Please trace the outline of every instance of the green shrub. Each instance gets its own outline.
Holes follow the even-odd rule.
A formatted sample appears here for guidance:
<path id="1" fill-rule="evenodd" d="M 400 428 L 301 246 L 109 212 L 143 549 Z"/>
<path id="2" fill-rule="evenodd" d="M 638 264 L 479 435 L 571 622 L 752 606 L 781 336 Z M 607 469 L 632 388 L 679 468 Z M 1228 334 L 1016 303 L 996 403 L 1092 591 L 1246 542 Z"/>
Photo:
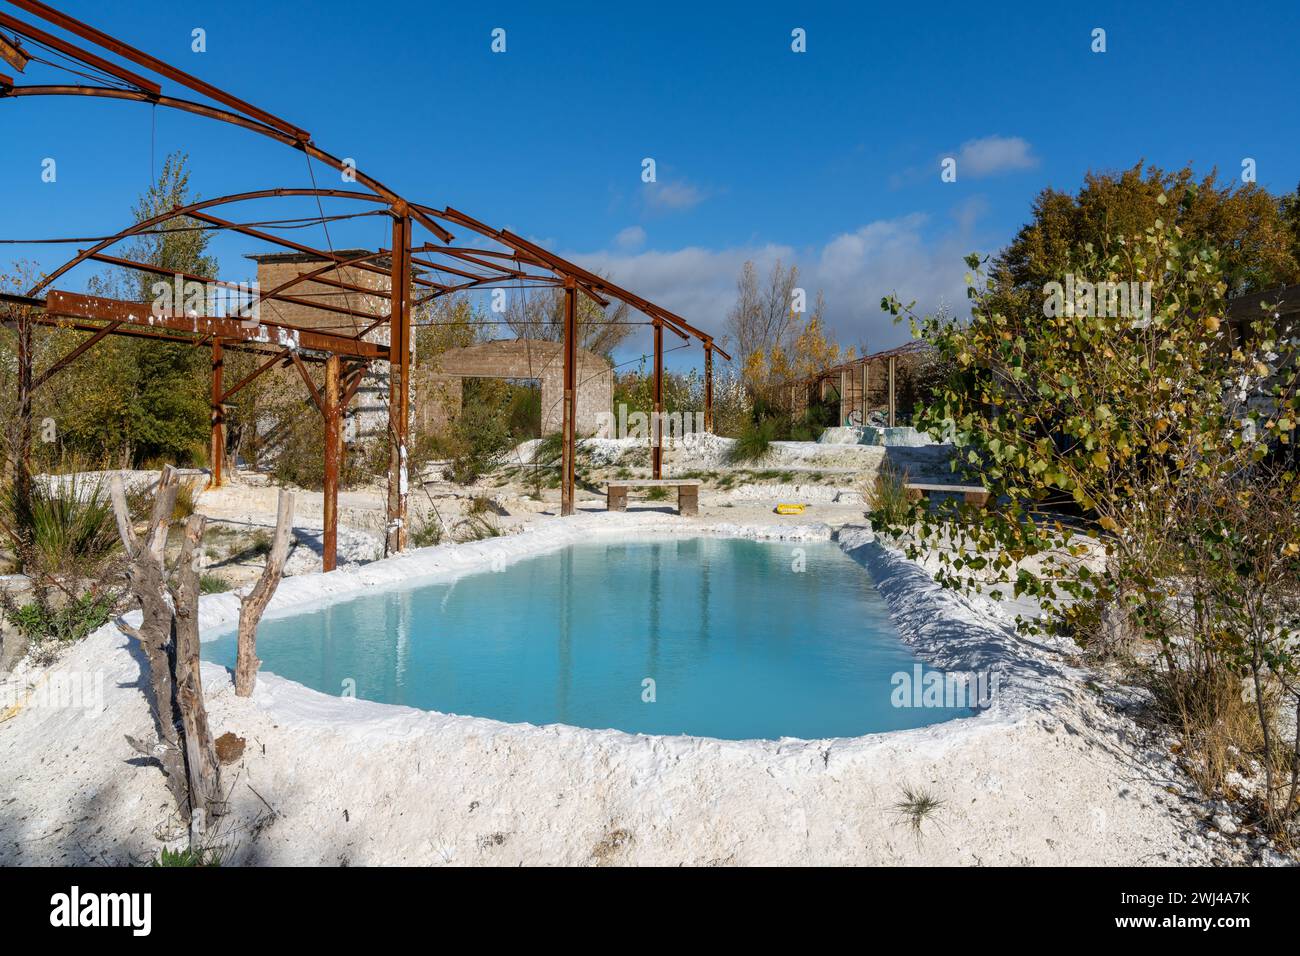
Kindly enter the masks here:
<path id="1" fill-rule="evenodd" d="M 776 440 L 778 428 L 777 421 L 771 418 L 764 418 L 756 422 L 748 423 L 735 442 L 728 455 L 729 462 L 734 463 L 751 462 L 760 459 L 768 453 L 772 441 Z"/>
<path id="2" fill-rule="evenodd" d="M 63 595 L 44 585 L 36 585 L 33 590 L 33 601 L 20 606 L 8 592 L 0 592 L 0 607 L 5 617 L 30 643 L 37 644 L 47 641 L 68 642 L 79 640 L 107 622 L 110 618 L 116 603 L 116 594 L 112 592 L 92 590 L 80 595 L 60 600 Z"/>
<path id="3" fill-rule="evenodd" d="M 37 570 L 50 574 L 73 574 L 91 577 L 121 550 L 121 546 L 106 479 L 73 473 L 51 482 L 33 481 L 28 502 L 21 501 L 14 484 L 6 490 L 2 504 L 5 532 L 15 553 Z"/>
<path id="4" fill-rule="evenodd" d="M 187 847 L 177 850 L 163 848 L 156 859 L 150 863 L 150 867 L 221 867 L 221 859 L 219 850 L 214 849 L 208 850 Z"/>
<path id="5" fill-rule="evenodd" d="M 210 573 L 205 573 L 200 576 L 200 593 L 204 594 L 221 593 L 231 590 L 233 586 L 227 579 L 219 575 Z"/>
<path id="6" fill-rule="evenodd" d="M 197 495 L 191 482 L 187 480 L 181 480 L 178 485 L 176 501 L 171 519 L 176 523 L 182 523 L 195 513 L 197 502 Z"/>
<path id="7" fill-rule="evenodd" d="M 265 529 L 258 529 L 252 534 L 248 550 L 253 556 L 264 556 L 269 555 L 273 545 L 271 533 Z"/>
<path id="8" fill-rule="evenodd" d="M 900 472 L 887 459 L 880 468 L 874 480 L 870 480 L 862 489 L 863 497 L 868 506 L 868 516 L 875 528 L 896 528 L 908 524 L 913 505 L 906 488 L 908 477 L 906 470 Z"/>
<path id="9" fill-rule="evenodd" d="M 504 532 L 491 513 L 484 513 L 470 516 L 458 523 L 453 534 L 453 539 L 458 543 L 464 543 L 502 536 Z"/>
<path id="10" fill-rule="evenodd" d="M 419 548 L 435 546 L 441 544 L 445 536 L 445 529 L 439 517 L 436 514 L 417 520 L 409 535 L 409 541 L 412 547 Z"/>

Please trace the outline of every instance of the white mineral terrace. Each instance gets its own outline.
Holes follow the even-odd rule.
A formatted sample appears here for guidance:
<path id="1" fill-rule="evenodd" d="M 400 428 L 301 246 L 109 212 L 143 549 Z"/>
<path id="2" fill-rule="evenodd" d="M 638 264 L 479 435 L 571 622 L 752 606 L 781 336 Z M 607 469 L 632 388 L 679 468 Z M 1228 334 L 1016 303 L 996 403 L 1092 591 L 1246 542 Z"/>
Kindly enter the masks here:
<path id="1" fill-rule="evenodd" d="M 729 741 L 499 722 L 329 696 L 264 672 L 251 699 L 236 698 L 226 669 L 205 663 L 203 673 L 213 733 L 232 732 L 248 741 L 243 757 L 223 770 L 232 811 L 215 826 L 228 863 L 408 864 L 774 864 L 807 863 L 1098 864 L 1207 863 L 1226 854 L 1198 831 L 1194 803 L 1166 790 L 1177 777 L 1164 745 L 1146 741 L 1134 723 L 1084 685 L 1069 646 L 1017 637 L 1001 607 L 945 592 L 919 566 L 877 543 L 868 528 L 841 528 L 838 543 L 870 570 L 904 638 L 925 661 L 948 670 L 996 671 L 1001 679 L 991 707 L 975 716 L 919 729 L 832 740 Z M 6 687 L 20 706 L 0 727 L 0 864 L 146 861 L 182 834 L 159 823 L 172 818 L 171 799 L 157 768 L 139 764 L 123 737 L 152 734 L 140 662 L 111 624 L 70 650 L 53 672 L 103 674 L 103 711 L 21 705 L 50 674 L 22 666 Z M 540 520 L 520 535 L 413 551 L 396 558 L 285 579 L 268 614 L 288 614 L 375 589 L 446 580 L 596 537 L 703 534 L 804 539 L 831 537 L 829 526 L 733 524 L 642 511 Z M 895 808 L 906 786 L 923 787 L 943 802 L 943 813 L 918 839 Z M 202 597 L 201 623 L 207 638 L 234 624 L 239 599 L 227 593 Z"/>

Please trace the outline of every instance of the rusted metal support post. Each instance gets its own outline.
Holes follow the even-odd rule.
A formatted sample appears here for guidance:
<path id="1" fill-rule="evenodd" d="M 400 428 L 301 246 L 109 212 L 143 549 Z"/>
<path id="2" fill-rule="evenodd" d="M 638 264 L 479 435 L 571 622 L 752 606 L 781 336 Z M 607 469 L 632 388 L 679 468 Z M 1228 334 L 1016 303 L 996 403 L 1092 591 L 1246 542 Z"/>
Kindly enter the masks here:
<path id="1" fill-rule="evenodd" d="M 576 446 L 576 357 L 577 348 L 576 303 L 577 290 L 576 281 L 573 277 L 566 277 L 565 285 L 563 397 L 561 503 L 561 516 L 568 516 L 574 513 L 574 489 Z"/>
<path id="2" fill-rule="evenodd" d="M 209 454 L 210 472 L 210 487 L 219 489 L 223 484 L 223 473 L 225 453 L 225 431 L 224 410 L 222 402 L 224 389 L 223 381 L 224 363 L 222 340 L 214 337 L 211 350 L 211 402 L 210 415 L 211 429 Z"/>
<path id="3" fill-rule="evenodd" d="M 713 348 L 711 342 L 706 342 L 704 347 L 705 355 L 704 388 L 705 411 L 704 429 L 706 433 L 713 433 Z"/>
<path id="4" fill-rule="evenodd" d="M 323 533 L 323 571 L 328 572 L 337 568 L 338 496 L 341 450 L 340 361 L 339 355 L 330 354 L 325 362 L 325 381 L 322 406 L 324 434 Z"/>
<path id="5" fill-rule="evenodd" d="M 16 500 L 22 515 L 30 515 L 31 491 L 32 484 L 30 462 L 33 364 L 32 339 L 33 324 L 28 310 L 22 308 L 16 316 L 18 376 L 18 395 L 14 418 L 11 423 L 12 432 L 10 445 L 12 478 Z M 18 556 L 25 570 L 32 559 L 31 548 L 24 543 Z M 20 535 L 26 536 L 27 528 L 17 528 Z"/>
<path id="6" fill-rule="evenodd" d="M 891 355 L 888 359 L 888 423 L 890 428 L 895 427 L 896 411 L 896 401 L 895 378 L 896 357 Z"/>
<path id="7" fill-rule="evenodd" d="M 407 440 L 409 420 L 410 333 L 411 329 L 410 288 L 410 256 L 411 222 L 404 204 L 395 213 L 391 254 L 391 303 L 389 357 L 389 426 L 390 456 L 388 476 L 386 554 L 397 553 L 404 549 L 407 537 L 408 467 Z"/>
<path id="8" fill-rule="evenodd" d="M 662 322 L 656 321 L 653 326 L 654 340 L 653 419 L 652 478 L 662 479 L 663 431 L 662 416 L 663 412 L 662 397 L 663 359 L 663 331 Z"/>

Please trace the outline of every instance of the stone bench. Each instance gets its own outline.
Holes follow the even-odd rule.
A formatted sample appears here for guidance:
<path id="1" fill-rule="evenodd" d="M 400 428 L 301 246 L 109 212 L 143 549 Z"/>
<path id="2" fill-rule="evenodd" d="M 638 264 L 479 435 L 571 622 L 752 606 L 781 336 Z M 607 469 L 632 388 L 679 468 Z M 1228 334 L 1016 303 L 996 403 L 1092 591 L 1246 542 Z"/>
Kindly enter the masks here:
<path id="1" fill-rule="evenodd" d="M 677 506 L 679 515 L 698 515 L 698 508 L 700 480 L 668 479 L 630 479 L 628 480 L 612 480 L 607 483 L 607 510 L 612 511 L 627 511 L 628 489 L 655 488 L 676 488 L 678 497 Z"/>
<path id="2" fill-rule="evenodd" d="M 986 508 L 990 500 L 990 494 L 987 489 L 981 486 L 933 484 L 906 482 L 904 486 L 909 498 L 913 500 L 928 499 L 932 493 L 939 493 L 962 494 L 966 503 Z"/>

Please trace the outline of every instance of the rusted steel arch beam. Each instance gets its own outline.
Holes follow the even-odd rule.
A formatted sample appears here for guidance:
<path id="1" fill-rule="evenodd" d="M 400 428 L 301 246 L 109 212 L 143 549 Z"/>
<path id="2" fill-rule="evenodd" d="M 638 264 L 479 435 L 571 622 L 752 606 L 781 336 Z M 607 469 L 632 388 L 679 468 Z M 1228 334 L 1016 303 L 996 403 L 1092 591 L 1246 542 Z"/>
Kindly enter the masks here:
<path id="1" fill-rule="evenodd" d="M 9 64 L 20 73 L 24 72 L 30 58 L 17 40 L 0 33 L 0 58 Z M 13 80 L 8 77 L 2 77 L 11 85 Z"/>
<path id="2" fill-rule="evenodd" d="M 13 5 L 106 50 L 210 98 L 236 111 L 241 112 L 300 140 L 306 142 L 311 138 L 308 132 L 253 105 L 139 50 L 93 27 L 35 0 L 10 0 Z M 124 78 L 127 71 L 108 63 L 110 74 Z M 80 51 L 69 55 L 80 57 L 89 51 Z M 153 83 L 153 93 L 161 92 L 157 85 Z"/>
<path id="3" fill-rule="evenodd" d="M 128 227 L 115 235 L 106 238 L 84 250 L 48 275 L 28 292 L 28 296 L 36 296 L 63 275 L 92 256 L 125 239 L 172 219 L 181 217 L 202 218 L 195 214 L 200 210 L 238 202 L 267 198 L 278 198 L 288 196 L 328 196 L 332 198 L 348 198 L 372 202 L 382 202 L 382 200 L 364 193 L 338 190 L 296 189 L 269 189 L 236 194 L 199 201 L 183 207 L 179 207 Z"/>
<path id="4" fill-rule="evenodd" d="M 144 103 L 179 110 L 246 129 L 300 150 L 315 159 L 339 171 L 346 169 L 354 174 L 358 183 L 372 190 L 376 198 L 395 208 L 409 208 L 404 199 L 377 180 L 354 167 L 346 166 L 342 161 L 309 142 L 303 142 L 272 127 L 238 114 L 191 101 L 165 96 L 157 96 L 136 90 L 63 84 L 39 85 L 15 85 L 11 83 L 0 86 L 0 98 L 35 96 L 86 96 Z M 411 208 L 410 215 L 426 229 L 445 242 L 453 241 L 454 236 L 420 208 Z"/>
<path id="5" fill-rule="evenodd" d="M 556 267 L 601 291 L 620 299 L 652 318 L 659 318 L 669 326 L 693 336 L 703 342 L 712 343 L 712 337 L 689 323 L 684 319 L 643 298 L 604 279 L 598 275 L 552 253 L 507 230 L 502 230 L 502 234 L 511 245 L 519 245 L 539 256 L 550 259 Z M 714 350 L 730 361 L 731 356 L 714 344 Z"/>
<path id="6" fill-rule="evenodd" d="M 282 327 L 274 336 L 267 334 L 265 323 L 252 327 L 234 319 L 214 317 L 177 315 L 154 316 L 150 304 L 50 290 L 43 307 L 47 315 L 108 322 L 118 321 L 139 327 L 164 329 L 201 335 L 213 335 L 236 342 L 259 343 L 277 347 L 285 346 L 366 358 L 388 358 L 388 349 L 382 346 L 342 336 L 302 329 Z M 291 341 L 286 341 L 281 333 L 287 333 Z"/>
<path id="7" fill-rule="evenodd" d="M 239 284 L 185 272 L 178 272 L 154 265 L 103 254 L 97 254 L 91 257 L 95 261 L 161 276 L 172 277 L 179 275 L 183 280 L 215 285 L 227 288 L 240 289 Z M 323 311 L 333 312 L 356 318 L 373 319 L 375 313 L 367 313 L 345 307 L 326 304 L 284 294 L 259 292 L 256 299 L 258 303 L 268 300 L 281 301 Z M 266 320 L 259 320 L 262 324 L 274 327 L 297 328 L 291 324 Z"/>
<path id="8" fill-rule="evenodd" d="M 566 277 L 542 263 L 536 264 L 545 274 L 530 273 L 520 268 L 512 268 L 478 258 L 478 255 L 495 255 L 501 259 L 530 265 L 534 264 L 531 260 L 525 263 L 523 257 L 506 253 L 494 253 L 483 250 L 468 250 L 450 247 L 424 246 L 425 252 L 450 256 L 478 265 L 495 273 L 490 281 L 516 281 L 560 286 L 565 283 Z M 432 262 L 413 259 L 412 261 L 431 269 L 446 271 L 462 275 L 469 275 Z M 603 308 L 607 308 L 610 302 L 583 286 L 581 290 Z M 480 280 L 488 280 L 488 276 L 479 276 Z M 463 287 L 455 287 L 454 292 Z"/>
<path id="9" fill-rule="evenodd" d="M 519 261 L 526 260 L 531 264 L 555 274 L 563 280 L 571 274 L 557 269 L 551 260 L 559 257 L 544 258 L 513 245 L 503 238 L 503 233 L 465 214 L 449 207 L 440 211 L 427 206 L 418 206 L 419 209 L 435 217 L 444 218 L 469 228 L 510 248 L 510 253 L 500 252 L 490 254 Z M 598 295 L 588 283 L 579 280 L 578 289 L 603 308 L 608 308 L 609 301 Z M 426 245 L 423 249 L 431 248 Z"/>
<path id="10" fill-rule="evenodd" d="M 326 277 L 325 274 L 343 267 L 380 258 L 383 254 L 378 252 L 347 259 L 341 262 L 332 262 L 313 270 L 299 274 L 275 287 L 263 296 L 277 294 L 300 283 L 310 281 L 359 293 L 378 297 L 391 299 L 391 293 L 383 290 L 372 290 L 365 287 Z"/>
<path id="11" fill-rule="evenodd" d="M 474 230 L 509 247 L 531 255 L 546 262 L 549 268 L 562 274 L 574 276 L 583 285 L 621 300 L 652 318 L 660 320 L 675 331 L 684 332 L 708 344 L 719 354 L 728 360 L 732 357 L 713 341 L 712 336 L 693 326 L 684 319 L 605 279 L 507 230 L 497 230 L 451 207 L 447 207 L 434 215 Z"/>
<path id="12" fill-rule="evenodd" d="M 0 25 L 19 35 L 54 49 L 61 53 L 107 73 L 155 96 L 162 94 L 159 84 L 129 70 L 123 68 L 89 51 L 85 50 L 31 25 L 0 12 Z"/>
<path id="13" fill-rule="evenodd" d="M 419 305 L 435 300 L 443 295 L 451 294 L 476 288 L 489 288 L 502 281 L 517 282 L 521 280 L 515 278 L 499 276 L 495 277 L 483 277 L 476 281 L 467 282 L 456 286 L 450 287 L 445 291 L 431 293 L 413 300 L 413 305 Z M 563 279 L 554 277 L 526 277 L 536 281 L 538 287 L 552 288 L 563 286 Z"/>
<path id="14" fill-rule="evenodd" d="M 278 363 L 291 361 L 290 357 L 291 349 L 285 348 L 273 354 L 255 370 L 247 375 L 234 385 L 223 391 L 220 397 L 220 403 L 224 404 L 232 397 L 246 386 L 258 378 L 268 370 Z"/>
<path id="15" fill-rule="evenodd" d="M 436 264 L 434 262 L 418 259 L 413 256 L 410 259 L 411 264 L 417 266 L 427 269 L 443 272 L 463 278 L 472 279 L 480 279 L 485 277 L 482 275 L 462 270 L 443 264 Z"/>
<path id="16" fill-rule="evenodd" d="M 347 261 L 347 257 L 299 243 L 292 240 L 235 223 L 189 207 L 185 212 L 189 217 L 220 226 L 231 231 L 313 256 L 342 265 Z M 354 268 L 387 277 L 391 280 L 391 270 L 368 263 L 357 263 Z M 431 288 L 442 288 L 441 284 L 412 276 L 411 283 Z"/>
<path id="17" fill-rule="evenodd" d="M 119 321 L 110 323 L 94 333 L 52 364 L 43 372 L 34 378 L 29 387 L 29 392 L 34 392 L 54 375 L 69 365 L 85 352 L 112 333 L 123 324 Z"/>
<path id="18" fill-rule="evenodd" d="M 124 324 L 110 333 L 116 337 L 128 337 L 196 347 L 201 346 L 209 336 L 202 338 L 196 338 L 169 332 L 156 332 Z M 43 315 L 39 315 L 29 318 L 33 324 L 46 328 L 71 331 L 97 333 L 103 330 L 104 324 Z M 267 355 L 266 350 L 244 345 L 224 344 L 225 350 L 258 355 Z M 324 361 L 310 354 L 302 356 L 304 361 L 311 363 Z M 13 325 L 11 321 L 5 321 L 4 326 Z"/>
<path id="19" fill-rule="evenodd" d="M 513 250 L 508 252 L 448 246 L 437 246 L 430 243 L 411 251 L 414 253 L 423 253 L 444 255 L 496 269 L 507 269 L 507 267 L 485 259 L 494 258 L 516 263 L 521 267 L 531 266 L 553 272 L 547 264 L 531 257 L 523 256 Z"/>
<path id="20" fill-rule="evenodd" d="M 325 409 L 319 389 L 312 380 L 308 371 L 300 356 L 294 351 L 290 351 L 290 357 L 294 365 L 307 387 L 311 398 L 318 411 L 324 414 Z"/>

